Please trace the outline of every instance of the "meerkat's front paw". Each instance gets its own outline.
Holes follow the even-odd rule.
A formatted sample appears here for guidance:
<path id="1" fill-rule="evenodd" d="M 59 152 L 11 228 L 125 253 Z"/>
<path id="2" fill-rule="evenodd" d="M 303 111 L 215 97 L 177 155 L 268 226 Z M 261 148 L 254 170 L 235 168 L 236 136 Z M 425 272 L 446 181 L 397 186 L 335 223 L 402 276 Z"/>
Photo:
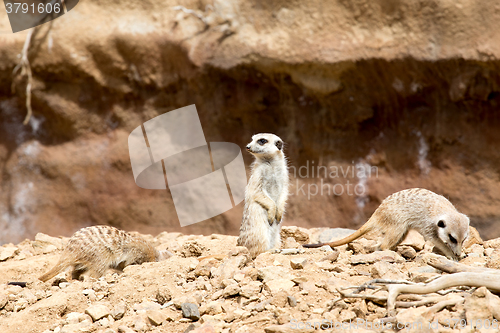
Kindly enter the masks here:
<path id="1" fill-rule="evenodd" d="M 276 219 L 276 208 L 272 207 L 268 210 L 268 222 L 271 226 L 273 224 Z"/>
<path id="2" fill-rule="evenodd" d="M 281 222 L 283 215 L 284 211 L 280 209 L 278 209 L 276 213 L 276 220 L 279 224 Z"/>

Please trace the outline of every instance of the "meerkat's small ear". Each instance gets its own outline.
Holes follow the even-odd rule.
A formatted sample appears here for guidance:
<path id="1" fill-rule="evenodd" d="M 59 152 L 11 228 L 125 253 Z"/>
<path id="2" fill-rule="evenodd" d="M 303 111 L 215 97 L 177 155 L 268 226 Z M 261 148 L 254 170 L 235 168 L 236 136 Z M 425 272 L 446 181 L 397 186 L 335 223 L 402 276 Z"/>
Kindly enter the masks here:
<path id="1" fill-rule="evenodd" d="M 283 144 L 283 142 L 279 140 L 275 142 L 275 144 L 278 149 L 278 150 L 282 150 Z"/>

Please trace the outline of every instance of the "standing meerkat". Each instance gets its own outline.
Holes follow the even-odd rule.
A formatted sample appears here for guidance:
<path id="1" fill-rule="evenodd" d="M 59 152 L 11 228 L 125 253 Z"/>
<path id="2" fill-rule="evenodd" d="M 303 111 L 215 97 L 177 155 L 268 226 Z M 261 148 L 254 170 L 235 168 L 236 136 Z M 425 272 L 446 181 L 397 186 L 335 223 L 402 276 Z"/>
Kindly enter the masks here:
<path id="1" fill-rule="evenodd" d="M 467 238 L 469 230 L 469 218 L 456 210 L 452 203 L 444 197 L 425 189 L 413 188 L 394 193 L 385 199 L 365 224 L 354 233 L 342 239 L 328 243 L 318 244 L 304 244 L 305 248 L 313 248 L 327 245 L 334 247 L 346 244 L 355 240 L 370 231 L 377 230 L 382 233 L 381 240 L 377 246 L 378 250 L 393 249 L 403 241 L 410 229 L 418 231 L 427 241 L 431 241 L 438 249 L 451 259 L 457 260 L 461 256 L 463 242 Z"/>
<path id="2" fill-rule="evenodd" d="M 255 158 L 252 167 L 251 175 L 245 191 L 245 203 L 242 221 L 237 245 L 248 247 L 250 254 L 254 257 L 261 253 L 280 246 L 280 226 L 285 210 L 285 206 L 288 195 L 289 178 L 287 164 L 283 149 L 283 141 L 277 136 L 273 134 L 257 134 L 252 137 L 252 142 L 247 145 L 247 149 Z"/>
<path id="3" fill-rule="evenodd" d="M 168 251 L 158 251 L 148 242 L 141 237 L 110 226 L 91 226 L 79 230 L 70 238 L 56 266 L 38 278 L 43 282 L 47 281 L 68 268 L 72 266 L 72 279 L 79 279 L 80 275 L 85 273 L 94 278 L 98 278 L 105 274 L 108 269 L 122 270 L 125 267 L 132 264 L 140 264 L 145 262 L 160 261 L 166 259 L 173 255 Z"/>

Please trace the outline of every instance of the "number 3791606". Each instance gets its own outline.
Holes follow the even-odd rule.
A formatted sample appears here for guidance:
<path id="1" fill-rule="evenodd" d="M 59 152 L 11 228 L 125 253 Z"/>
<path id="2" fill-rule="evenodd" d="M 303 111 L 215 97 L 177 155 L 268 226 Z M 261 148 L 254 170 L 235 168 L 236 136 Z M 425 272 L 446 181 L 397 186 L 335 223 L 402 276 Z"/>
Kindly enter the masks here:
<path id="1" fill-rule="evenodd" d="M 468 323 L 465 319 L 446 319 L 443 324 L 445 328 L 466 328 L 468 325 L 479 329 L 493 329 L 497 330 L 499 328 L 499 324 L 497 320 L 495 319 L 491 320 L 487 319 L 483 319 L 473 320 Z"/>
<path id="2" fill-rule="evenodd" d="M 36 5 L 33 2 L 30 6 L 28 3 L 14 2 L 16 3 L 6 3 L 6 9 L 8 14 L 13 13 L 30 13 L 34 14 L 51 13 L 53 12 L 58 14 L 61 10 L 61 4 L 59 3 L 52 4 L 50 2 L 46 4 L 40 3 Z"/>

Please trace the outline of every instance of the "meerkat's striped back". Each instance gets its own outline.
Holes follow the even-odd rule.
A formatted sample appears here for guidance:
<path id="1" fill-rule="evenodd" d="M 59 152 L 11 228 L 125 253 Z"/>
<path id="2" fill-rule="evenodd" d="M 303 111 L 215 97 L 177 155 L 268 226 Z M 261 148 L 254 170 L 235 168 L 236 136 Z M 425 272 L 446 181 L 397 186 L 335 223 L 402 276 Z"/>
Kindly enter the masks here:
<path id="1" fill-rule="evenodd" d="M 86 272 L 90 276 L 97 278 L 105 274 L 108 269 L 112 269 L 121 270 L 128 265 L 161 260 L 168 258 L 172 254 L 167 251 L 158 251 L 148 242 L 141 237 L 110 226 L 94 226 L 84 228 L 78 231 L 72 236 L 63 252 L 57 265 L 51 270 L 38 279 L 46 281 L 63 271 L 69 267 L 73 267 L 72 277 L 78 279 L 81 274 Z"/>

